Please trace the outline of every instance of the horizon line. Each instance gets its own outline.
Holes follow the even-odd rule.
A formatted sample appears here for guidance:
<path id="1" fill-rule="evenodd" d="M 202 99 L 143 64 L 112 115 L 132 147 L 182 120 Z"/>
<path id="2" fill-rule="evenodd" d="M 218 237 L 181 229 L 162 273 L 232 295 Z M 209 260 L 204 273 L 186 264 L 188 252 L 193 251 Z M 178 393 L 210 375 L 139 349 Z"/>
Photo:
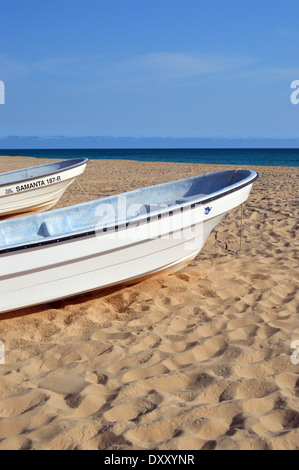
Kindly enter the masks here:
<path id="1" fill-rule="evenodd" d="M 56 139 L 71 139 L 69 140 L 78 139 L 104 139 L 119 140 L 123 139 L 142 140 L 148 140 L 152 139 L 163 140 L 299 140 L 299 136 L 297 137 L 259 137 L 253 136 L 241 137 L 237 137 L 215 136 L 211 137 L 207 136 L 193 137 L 188 137 L 180 136 L 176 137 L 166 136 L 139 136 L 139 137 L 127 135 L 129 136 L 94 135 L 82 135 L 78 136 L 58 135 L 38 136 L 40 135 L 22 135 L 10 134 L 12 135 L 0 136 L 0 140 L 11 139 L 39 139 L 43 140 Z"/>

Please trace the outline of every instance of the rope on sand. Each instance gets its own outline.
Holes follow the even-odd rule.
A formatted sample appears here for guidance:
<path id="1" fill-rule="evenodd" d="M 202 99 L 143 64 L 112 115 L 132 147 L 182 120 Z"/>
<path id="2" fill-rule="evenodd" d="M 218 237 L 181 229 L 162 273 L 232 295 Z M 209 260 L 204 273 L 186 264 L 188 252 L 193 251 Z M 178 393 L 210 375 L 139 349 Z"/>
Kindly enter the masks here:
<path id="1" fill-rule="evenodd" d="M 240 236 L 240 243 L 239 254 L 241 253 L 242 249 L 242 244 L 243 228 L 243 204 L 241 204 L 241 219 Z"/>
<path id="2" fill-rule="evenodd" d="M 224 250 L 229 253 L 234 253 L 232 254 L 238 255 L 241 253 L 242 249 L 243 228 L 243 204 L 241 204 L 241 223 L 240 230 L 239 245 L 239 249 L 240 250 L 236 251 L 228 247 L 228 243 L 226 241 L 225 245 Z M 220 244 L 222 243 L 224 243 L 219 240 L 218 239 L 218 235 L 219 231 L 215 231 L 214 235 L 215 239 L 216 242 Z"/>
<path id="3" fill-rule="evenodd" d="M 75 179 L 78 185 L 87 198 L 91 199 L 91 195 L 90 197 L 89 193 L 87 193 L 80 183 L 76 177 Z"/>

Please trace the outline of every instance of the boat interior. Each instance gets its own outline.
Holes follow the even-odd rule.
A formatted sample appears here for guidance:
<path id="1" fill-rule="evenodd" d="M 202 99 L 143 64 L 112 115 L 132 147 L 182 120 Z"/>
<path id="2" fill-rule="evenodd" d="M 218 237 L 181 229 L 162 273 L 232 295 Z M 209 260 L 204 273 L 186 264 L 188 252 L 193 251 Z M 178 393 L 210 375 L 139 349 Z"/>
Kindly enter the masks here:
<path id="1" fill-rule="evenodd" d="M 206 174 L 146 187 L 120 194 L 114 195 L 72 206 L 52 210 L 47 212 L 24 216 L 0 222 L 0 250 L 5 250 L 15 246 L 33 244 L 44 241 L 88 232 L 97 229 L 102 226 L 109 227 L 119 226 L 133 220 L 137 220 L 169 211 L 174 208 L 187 207 L 192 204 L 201 203 L 211 197 L 221 197 L 230 192 L 235 191 L 247 184 L 251 184 L 257 177 L 257 173 L 250 170 L 238 169 Z"/>
<path id="2" fill-rule="evenodd" d="M 64 160 L 56 162 L 39 165 L 32 167 L 25 168 L 11 171 L 0 174 L 0 186 L 17 183 L 42 177 L 66 170 L 71 168 L 82 164 L 88 161 L 87 159 L 80 158 L 74 159 Z"/>

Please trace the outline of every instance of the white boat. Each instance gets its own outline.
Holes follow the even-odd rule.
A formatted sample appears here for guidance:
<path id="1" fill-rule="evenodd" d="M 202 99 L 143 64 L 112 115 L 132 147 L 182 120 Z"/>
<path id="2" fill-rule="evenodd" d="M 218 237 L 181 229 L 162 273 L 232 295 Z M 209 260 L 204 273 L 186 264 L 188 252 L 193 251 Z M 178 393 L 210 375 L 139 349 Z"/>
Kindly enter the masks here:
<path id="1" fill-rule="evenodd" d="M 175 271 L 188 263 L 198 254 L 212 230 L 221 220 L 227 212 L 246 201 L 258 175 L 255 171 L 241 169 L 202 175 L 148 187 L 68 207 L 0 222 L 0 313 L 47 302 L 114 285 L 130 283 L 162 271 Z"/>
<path id="2" fill-rule="evenodd" d="M 74 180 L 78 176 L 84 172 L 88 159 L 84 158 L 77 158 L 44 164 L 8 172 L 0 174 L 0 217 L 7 217 L 19 214 L 48 210 L 56 204 L 67 188 Z"/>

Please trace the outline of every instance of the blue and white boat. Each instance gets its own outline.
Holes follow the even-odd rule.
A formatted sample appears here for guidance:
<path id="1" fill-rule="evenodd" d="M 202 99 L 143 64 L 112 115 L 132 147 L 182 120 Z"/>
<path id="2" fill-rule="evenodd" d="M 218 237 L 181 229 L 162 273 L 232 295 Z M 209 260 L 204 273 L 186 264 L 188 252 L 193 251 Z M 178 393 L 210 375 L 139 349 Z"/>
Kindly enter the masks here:
<path id="1" fill-rule="evenodd" d="M 74 181 L 76 177 L 83 173 L 85 170 L 88 159 L 84 158 L 78 158 L 44 164 L 22 169 L 12 171 L 0 174 L 0 217 L 7 217 L 21 214 L 44 211 L 50 209 L 56 204 L 70 184 Z"/>
<path id="2" fill-rule="evenodd" d="M 115 285 L 131 283 L 159 272 L 168 272 L 180 269 L 192 260 L 200 251 L 212 230 L 219 223 L 226 213 L 247 200 L 254 181 L 258 178 L 258 174 L 252 170 L 240 169 L 196 176 L 143 188 L 68 207 L 0 222 L 0 312 L 10 311 Z"/>

